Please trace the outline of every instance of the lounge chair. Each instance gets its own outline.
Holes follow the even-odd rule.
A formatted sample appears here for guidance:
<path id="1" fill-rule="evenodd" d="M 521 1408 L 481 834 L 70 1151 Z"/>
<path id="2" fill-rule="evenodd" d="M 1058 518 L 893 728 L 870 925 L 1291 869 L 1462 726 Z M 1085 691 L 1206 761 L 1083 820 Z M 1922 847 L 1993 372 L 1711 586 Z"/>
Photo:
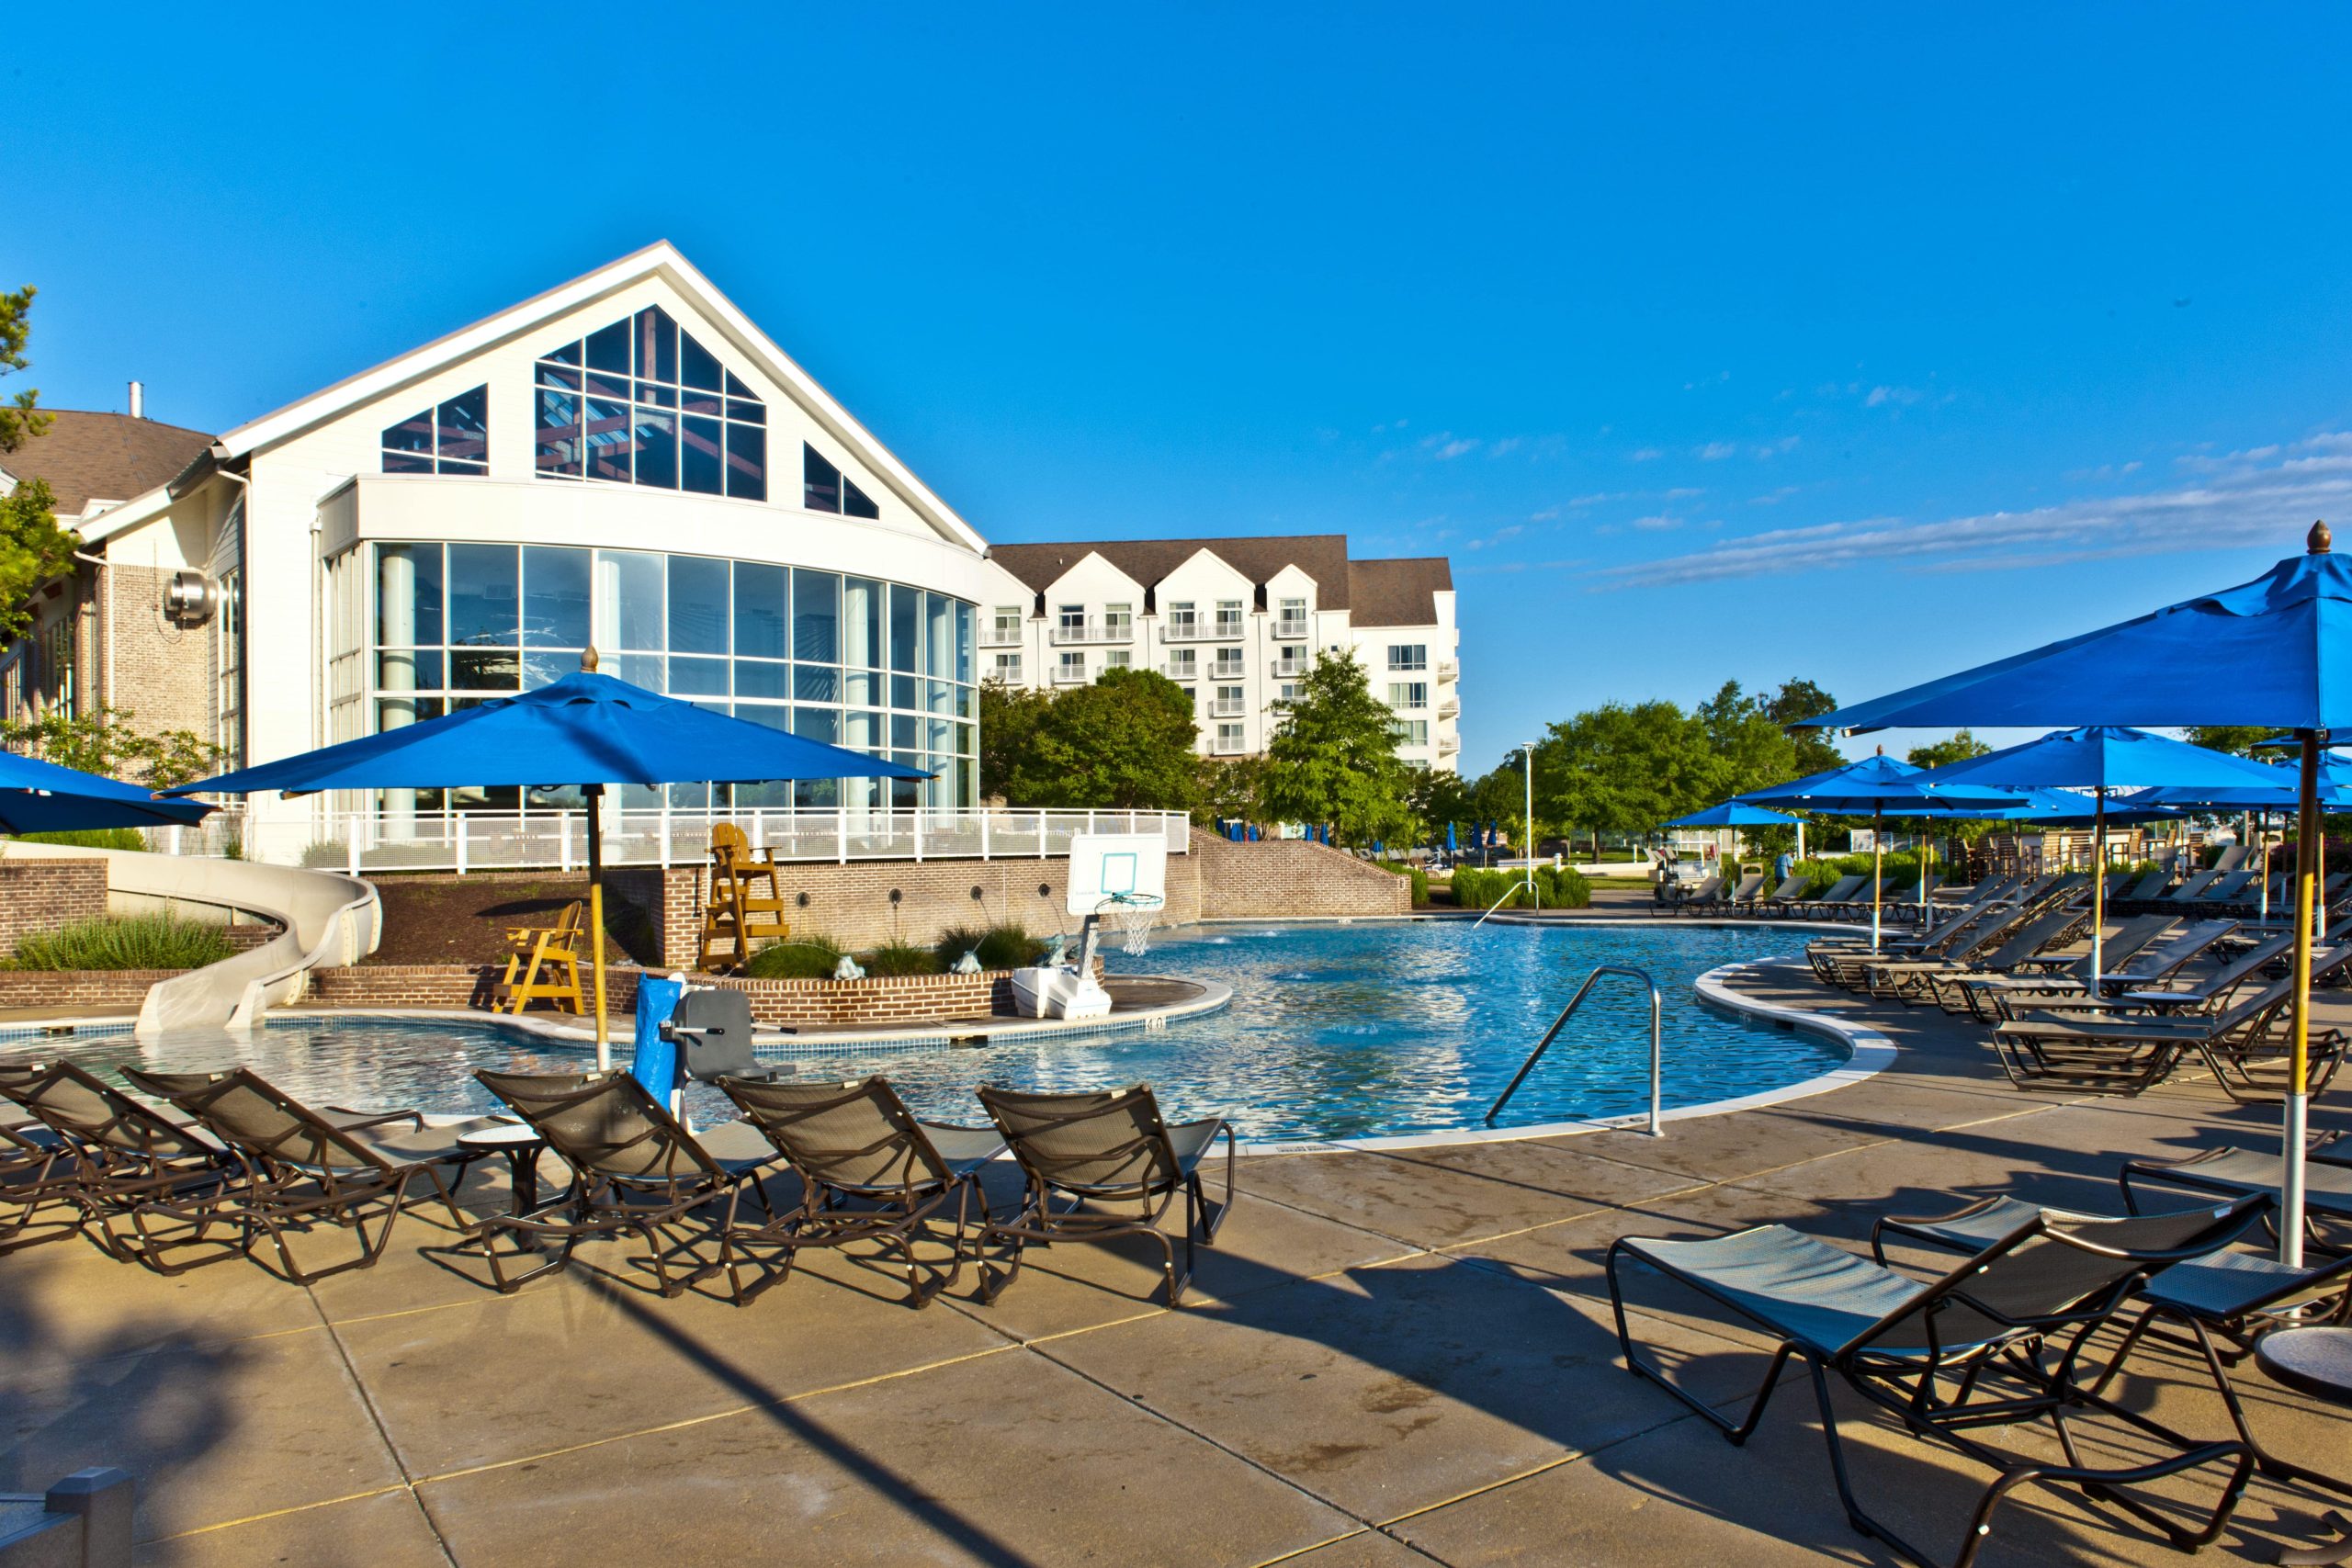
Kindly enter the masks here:
<path id="1" fill-rule="evenodd" d="M 1734 914 L 1753 913 L 1763 892 L 1764 874 L 1760 873 L 1744 873 L 1733 892 L 1723 901 L 1727 912 Z"/>
<path id="2" fill-rule="evenodd" d="M 386 1112 L 341 1122 L 299 1102 L 245 1067 L 213 1073 L 161 1073 L 125 1067 L 121 1074 L 133 1087 L 175 1106 L 227 1147 L 243 1170 L 214 1189 L 159 1197 L 137 1205 L 130 1217 L 150 1261 L 159 1244 L 153 1227 L 164 1221 L 185 1222 L 201 1235 L 217 1224 L 238 1231 L 237 1252 L 251 1258 L 262 1235 L 271 1237 L 285 1279 L 300 1285 L 377 1262 L 419 1176 L 424 1178 L 458 1230 L 468 1223 L 455 1203 L 455 1191 L 466 1168 L 491 1151 L 462 1145 L 463 1134 L 501 1124 L 490 1117 L 428 1128 L 415 1111 Z M 359 1256 L 321 1269 L 306 1269 L 294 1258 L 288 1235 L 322 1221 L 353 1230 L 360 1243 Z M 379 1223 L 372 1241 L 367 1229 L 370 1214 Z"/>
<path id="3" fill-rule="evenodd" d="M 2128 1210 L 2139 1213 L 2143 1195 L 2140 1189 L 2151 1184 L 2179 1189 L 2196 1194 L 2232 1198 L 2254 1196 L 2276 1200 L 2280 1196 L 2281 1157 L 2277 1146 L 2258 1149 L 2224 1146 L 2176 1160 L 2131 1159 L 2122 1168 L 2119 1183 Z M 2322 1240 L 2316 1226 L 2322 1220 L 2352 1225 L 2352 1146 L 2320 1143 L 2306 1150 L 2304 1201 L 2314 1244 Z M 2348 1249 L 2329 1245 L 2330 1253 Z"/>
<path id="4" fill-rule="evenodd" d="M 786 1270 L 797 1247 L 873 1243 L 901 1257 L 911 1305 L 920 1308 L 959 1278 L 971 1208 L 977 1199 L 983 1222 L 988 1210 L 978 1175 L 1006 1145 L 999 1131 L 922 1122 L 914 1117 L 883 1077 L 818 1085 L 730 1078 L 720 1078 L 719 1086 L 801 1177 L 805 1191 L 799 1207 L 756 1233 L 729 1238 L 729 1246 L 781 1238 Z M 944 1218 L 954 1201 L 951 1259 L 944 1274 L 923 1282 L 913 1244 Z"/>
<path id="5" fill-rule="evenodd" d="M 2117 903 L 2127 906 L 2137 906 L 2157 899 L 2170 882 L 2169 871 L 2158 870 L 2149 874 L 2136 882 Z"/>
<path id="6" fill-rule="evenodd" d="M 2176 909 L 2197 903 L 2203 896 L 2206 889 L 2220 880 L 2222 873 L 2206 871 L 2192 874 L 2165 897 L 2154 901 L 2159 907 Z"/>
<path id="7" fill-rule="evenodd" d="M 2224 875 L 2237 872 L 2246 860 L 2249 852 L 2248 846 L 2232 844 L 2222 849 L 2210 870 Z"/>
<path id="8" fill-rule="evenodd" d="M 2100 988 L 2116 981 L 2132 962 L 2175 926 L 2177 919 L 2168 913 L 2129 917 L 2096 950 L 2104 974 L 2091 974 L 2094 950 L 2086 944 L 2080 953 L 2036 953 L 2018 961 L 2007 974 L 1965 976 L 1960 981 L 1970 1015 L 1987 1024 L 2006 1016 L 1998 998 L 2014 991 L 2033 994 L 2101 994 Z M 2225 931 L 2233 923 L 2214 922 Z"/>
<path id="9" fill-rule="evenodd" d="M 2234 920 L 2219 919 L 2195 921 L 2158 945 L 2144 948 L 2141 953 L 2098 977 L 2095 987 L 2085 972 L 1985 981 L 1971 987 L 1972 999 L 1990 1009 L 1976 1015 L 1986 1023 L 2022 1017 L 2026 1012 L 2072 1010 L 2109 1010 L 2121 1004 L 2112 998 L 2163 985 L 2186 965 L 2211 950 L 2238 928 Z M 2162 915 L 2133 918 L 2157 919 L 2169 928 L 2175 917 Z M 2110 946 L 2104 957 L 2112 962 L 2116 951 Z"/>
<path id="10" fill-rule="evenodd" d="M 239 1168 L 220 1141 L 175 1116 L 127 1096 L 72 1062 L 0 1066 L 0 1097 L 27 1112 L 50 1134 L 54 1155 L 41 1173 L 8 1194 L 20 1209 L 11 1224 L 0 1229 L 0 1252 L 80 1232 L 118 1260 L 141 1259 L 167 1275 L 231 1255 L 220 1254 L 176 1263 L 130 1245 L 112 1228 L 141 1202 L 217 1187 Z"/>
<path id="11" fill-rule="evenodd" d="M 1816 897 L 1790 899 L 1784 906 L 1785 912 L 1809 919 L 1825 918 L 1835 912 L 1842 912 L 1852 892 L 1865 884 L 1867 878 L 1861 875 L 1846 875 L 1839 878 Z"/>
<path id="12" fill-rule="evenodd" d="M 2254 1456 L 2244 1442 L 2199 1442 L 2082 1386 L 2074 1369 L 2086 1339 L 2109 1321 L 2148 1275 L 2224 1246 L 2254 1223 L 2264 1201 L 2249 1198 L 2173 1214 L 2076 1223 L 2037 1212 L 1939 1278 L 1924 1282 L 1785 1226 L 1767 1225 L 1715 1239 L 1679 1241 L 1626 1236 L 1613 1243 L 1606 1258 L 1619 1341 L 1630 1371 L 1658 1384 L 1738 1445 L 1753 1435 L 1787 1360 L 1801 1358 L 1811 1374 L 1838 1491 L 1852 1527 L 1922 1565 L 1934 1561 L 1864 1509 L 1853 1491 L 1828 1380 L 1831 1373 L 1913 1433 L 1998 1472 L 1973 1506 L 1953 1568 L 1969 1568 L 1990 1533 L 1995 1510 L 2009 1491 L 2027 1483 L 2079 1487 L 2162 1531 L 2176 1546 L 2192 1550 L 2217 1539 L 2248 1480 Z M 1692 1290 L 1778 1341 L 1758 1393 L 1736 1422 L 1679 1388 L 1637 1353 L 1627 1325 L 1621 1269 L 1629 1258 Z M 2108 1469 L 2022 1457 L 1977 1441 L 1972 1430 L 2049 1418 L 2069 1457 L 2075 1452 L 2065 1421 L 2085 1413 L 2109 1416 L 2172 1450 L 2145 1463 Z M 2212 1465 L 2225 1470 L 2220 1500 L 2193 1530 L 2115 1489 Z"/>
<path id="13" fill-rule="evenodd" d="M 716 1273 L 727 1273 L 733 1303 L 742 1306 L 784 1275 L 776 1272 L 746 1291 L 741 1285 L 732 1241 L 742 1195 L 750 1191 L 771 1224 L 775 1217 L 761 1179 L 784 1158 L 755 1126 L 740 1121 L 692 1134 L 628 1072 L 528 1075 L 478 1070 L 475 1077 L 524 1119 L 574 1173 L 569 1194 L 529 1213 L 491 1217 L 472 1227 L 468 1245 L 479 1243 L 491 1266 L 494 1286 L 503 1293 L 566 1267 L 582 1239 L 634 1234 L 646 1243 L 658 1292 L 671 1298 Z M 548 1242 L 559 1244 L 554 1256 L 510 1277 L 495 1244 L 503 1236 L 514 1238 L 524 1250 Z M 683 1255 L 695 1265 L 682 1275 L 673 1275 L 671 1264 Z M 706 1261 L 694 1252 L 704 1242 L 717 1247 L 717 1256 Z M 789 1262 L 786 1243 L 775 1237 L 774 1244 Z"/>
<path id="14" fill-rule="evenodd" d="M 2018 916 L 2015 908 L 1987 903 L 1967 907 L 1932 928 L 1911 937 L 1883 937 L 1875 948 L 1866 934 L 1853 933 L 1820 939 L 1806 944 L 1807 961 L 1822 983 L 1858 990 L 1869 984 L 1869 972 L 1873 964 L 1915 960 L 1968 951 L 1992 939 Z"/>
<path id="15" fill-rule="evenodd" d="M 1668 908 L 1677 915 L 1700 906 L 1716 906 L 1722 902 L 1724 880 L 1719 874 L 1710 874 L 1694 885 L 1676 887 Z"/>
<path id="16" fill-rule="evenodd" d="M 1924 987 L 1933 1000 L 1947 1012 L 1957 1014 L 1969 1010 L 1962 981 L 1970 976 L 2007 975 L 2030 957 L 2069 942 L 2088 919 L 2087 911 L 2070 905 L 2044 909 L 2008 930 L 1998 943 L 1964 961 L 1923 961 L 1919 963 L 1882 966 L 1872 973 L 1873 994 L 1900 995 L 1907 1001 Z"/>
<path id="17" fill-rule="evenodd" d="M 2274 1099 L 2280 1093 L 2294 985 L 2291 975 L 2216 1015 L 2186 1017 L 2118 1012 L 2090 1016 L 2033 1013 L 1996 1025 L 1993 1037 L 2006 1072 L 2018 1088 L 2090 1088 L 2133 1095 L 2160 1081 L 2191 1052 L 2201 1057 L 2225 1092 L 2244 1104 Z M 2323 1028 L 2309 1032 L 2310 1090 L 2323 1090 L 2341 1062 L 2346 1042 L 2341 1030 Z M 2324 965 L 2314 963 L 2314 976 L 2341 969 L 2352 957 L 2352 944 L 2330 950 Z"/>
<path id="18" fill-rule="evenodd" d="M 2306 1266 L 2290 1267 L 2266 1254 L 2225 1249 L 2172 1265 L 2145 1280 L 2134 1303 L 2141 1310 L 2088 1389 L 2102 1394 L 2145 1337 L 2199 1354 L 2242 1442 L 2267 1473 L 2352 1492 L 2352 1483 L 2285 1459 L 2257 1440 L 2224 1365 L 2245 1357 L 2261 1333 L 2272 1327 L 2352 1321 L 2352 1253 Z M 1884 1238 L 1898 1235 L 1915 1245 L 1967 1255 L 1975 1253 L 2032 1217 L 2035 1207 L 2006 1196 L 1977 1200 L 1949 1214 L 1921 1219 L 1883 1218 L 1872 1227 L 1871 1248 L 1883 1264 Z M 2085 1224 L 2121 1217 L 2041 1210 L 2062 1223 Z"/>
<path id="19" fill-rule="evenodd" d="M 1022 1209 L 1010 1220 L 989 1222 L 980 1243 L 1010 1242 L 1009 1265 L 1002 1272 L 984 1271 L 981 1300 L 990 1303 L 1018 1274 L 1026 1243 L 1103 1239 L 1128 1235 L 1148 1235 L 1161 1249 L 1168 1306 L 1178 1306 L 1193 1269 L 1196 1245 L 1211 1245 L 1233 1202 L 1235 1141 L 1231 1126 L 1220 1116 L 1173 1125 L 1166 1122 L 1149 1088 L 1141 1086 L 1116 1092 L 1040 1094 L 981 1086 L 978 1095 L 1024 1174 Z M 1213 1204 L 1204 1191 L 1199 1169 L 1220 1135 L 1226 1142 L 1225 1197 Z M 1181 1194 L 1184 1208 L 1184 1268 L 1177 1272 L 1173 1242 L 1158 1226 Z M 1102 1212 L 1106 1205 L 1136 1205 L 1135 1215 Z"/>
<path id="20" fill-rule="evenodd" d="M 1809 886 L 1810 878 L 1801 874 L 1792 874 L 1769 895 L 1757 900 L 1752 912 L 1761 914 L 1770 911 L 1786 912 L 1790 905 L 1799 898 Z"/>
<path id="21" fill-rule="evenodd" d="M 2210 909 L 2234 908 L 2251 904 L 2259 892 L 2250 894 L 2246 891 L 2256 886 L 2256 874 L 2246 871 L 2225 873 L 2207 886 L 2195 901 L 2200 907 Z"/>

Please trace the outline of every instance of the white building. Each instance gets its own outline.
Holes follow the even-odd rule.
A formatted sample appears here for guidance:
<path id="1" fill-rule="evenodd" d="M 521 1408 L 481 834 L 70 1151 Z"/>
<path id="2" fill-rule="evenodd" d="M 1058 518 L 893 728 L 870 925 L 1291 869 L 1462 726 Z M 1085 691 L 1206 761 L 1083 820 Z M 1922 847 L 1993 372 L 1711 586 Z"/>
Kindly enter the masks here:
<path id="1" fill-rule="evenodd" d="M 237 762 L 261 762 L 555 680 L 594 645 L 608 673 L 797 733 L 908 761 L 938 775 L 920 785 L 853 781 L 851 804 L 969 805 L 977 800 L 977 604 L 995 592 L 981 537 L 666 243 L 652 246 L 194 446 L 158 483 L 80 516 L 89 566 L 0 664 L 12 711 L 54 703 L 133 709 L 139 725 L 215 736 Z M 255 826 L 292 832 L 314 811 L 566 804 L 560 791 L 516 803 L 482 791 L 458 798 L 254 802 Z M 786 805 L 796 785 L 738 793 L 737 804 Z M 834 784 L 797 785 L 801 805 L 833 805 Z M 74 685 L 26 671 L 44 660 L 83 674 Z M 673 789 L 673 807 L 708 798 Z"/>
<path id="2" fill-rule="evenodd" d="M 1321 652 L 1351 649 L 1366 670 L 1372 688 L 1395 711 L 1400 755 L 1412 763 L 1452 772 L 1459 753 L 1458 637 L 1449 562 L 1443 558 L 1350 560 L 1344 535 L 1002 545 L 991 549 L 981 601 L 980 675 L 1009 683 L 1044 690 L 1090 682 L 1107 668 L 1123 665 L 1158 670 L 1193 693 L 1204 753 L 1227 757 L 1261 753 L 1280 716 L 1273 705 L 1295 694 L 1296 682 Z"/>

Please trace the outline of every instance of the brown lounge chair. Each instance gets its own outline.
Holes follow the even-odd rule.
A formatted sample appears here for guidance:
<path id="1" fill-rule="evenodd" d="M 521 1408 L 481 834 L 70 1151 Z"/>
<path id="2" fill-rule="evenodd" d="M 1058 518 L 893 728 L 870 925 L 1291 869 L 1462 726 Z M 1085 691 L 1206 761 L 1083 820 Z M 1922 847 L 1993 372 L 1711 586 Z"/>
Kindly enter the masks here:
<path id="1" fill-rule="evenodd" d="M 41 1169 L 6 1193 L 19 1212 L 0 1228 L 0 1252 L 81 1233 L 119 1260 L 141 1259 L 166 1275 L 231 1256 L 227 1253 L 176 1264 L 145 1252 L 114 1232 L 112 1221 L 127 1220 L 140 1202 L 217 1187 L 238 1168 L 223 1144 L 182 1119 L 130 1098 L 70 1061 L 0 1066 L 0 1097 L 31 1115 L 52 1154 Z M 23 1145 L 35 1141 L 21 1128 L 14 1136 Z"/>
<path id="2" fill-rule="evenodd" d="M 263 1234 L 274 1242 L 283 1278 L 300 1285 L 378 1262 L 418 1178 L 424 1177 L 458 1230 L 468 1225 L 453 1197 L 467 1167 L 491 1151 L 462 1145 L 463 1134 L 502 1123 L 490 1117 L 428 1128 L 418 1111 L 324 1114 L 296 1100 L 245 1067 L 213 1073 L 160 1073 L 124 1067 L 121 1074 L 132 1087 L 174 1105 L 225 1146 L 241 1169 L 215 1189 L 142 1202 L 131 1213 L 141 1249 L 153 1262 L 158 1222 L 185 1221 L 202 1235 L 217 1224 L 237 1231 L 236 1253 L 251 1258 Z M 322 1222 L 353 1230 L 361 1245 L 358 1257 L 308 1270 L 296 1261 L 288 1237 Z M 367 1228 L 370 1217 L 380 1222 L 372 1241 Z"/>
<path id="3" fill-rule="evenodd" d="M 1023 1208 L 1008 1222 L 990 1221 L 979 1240 L 1010 1242 L 1010 1266 L 1001 1274 L 984 1274 L 981 1300 L 990 1302 L 1017 1276 L 1027 1241 L 1105 1240 L 1125 1235 L 1148 1235 L 1161 1247 L 1169 1306 L 1177 1306 L 1193 1273 L 1196 1245 L 1212 1245 L 1234 1198 L 1235 1134 L 1222 1117 L 1173 1124 L 1166 1122 L 1148 1086 L 1119 1091 L 1049 1095 L 982 1087 L 977 1092 L 1024 1174 Z M 1212 1204 L 1203 1188 L 1199 1168 L 1220 1134 L 1226 1139 L 1225 1192 L 1222 1201 Z M 1184 1203 L 1184 1269 L 1177 1272 L 1173 1243 L 1158 1226 L 1180 1194 Z M 1107 1205 L 1136 1205 L 1136 1214 L 1102 1211 Z"/>
<path id="4" fill-rule="evenodd" d="M 718 1084 L 801 1177 L 803 1202 L 769 1226 L 732 1238 L 754 1246 L 773 1241 L 784 1247 L 787 1272 L 794 1248 L 871 1243 L 901 1258 L 911 1305 L 920 1309 L 960 1277 L 972 1204 L 978 1199 L 983 1222 L 989 1217 L 978 1174 L 1006 1145 L 995 1128 L 970 1128 L 918 1120 L 883 1077 L 816 1084 L 763 1081 L 729 1076 Z M 944 1220 L 954 1201 L 951 1257 L 944 1272 L 924 1282 L 914 1245 Z"/>
<path id="5" fill-rule="evenodd" d="M 492 1217 L 472 1227 L 468 1245 L 480 1243 L 502 1294 L 567 1266 L 580 1240 L 633 1234 L 646 1242 L 659 1293 L 672 1298 L 714 1273 L 726 1272 L 733 1303 L 745 1305 L 782 1274 L 743 1289 L 733 1264 L 737 1209 L 747 1190 L 774 1222 L 761 1178 L 782 1158 L 755 1128 L 741 1121 L 692 1134 L 628 1072 L 529 1075 L 477 1071 L 476 1078 L 519 1114 L 574 1174 L 568 1195 L 529 1213 Z M 504 1234 L 529 1247 L 547 1240 L 561 1244 L 555 1257 L 509 1277 L 494 1242 Z M 703 1241 L 717 1243 L 718 1256 L 706 1262 L 694 1250 Z M 669 1265 L 682 1255 L 694 1260 L 692 1269 L 674 1276 Z"/>

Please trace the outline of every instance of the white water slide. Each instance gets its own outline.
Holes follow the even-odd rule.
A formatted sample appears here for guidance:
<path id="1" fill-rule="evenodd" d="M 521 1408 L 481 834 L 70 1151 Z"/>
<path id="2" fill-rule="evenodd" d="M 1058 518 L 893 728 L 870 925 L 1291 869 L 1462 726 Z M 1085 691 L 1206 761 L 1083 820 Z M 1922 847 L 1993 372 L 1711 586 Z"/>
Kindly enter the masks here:
<path id="1" fill-rule="evenodd" d="M 266 1008 L 295 999 L 311 968 L 350 966 L 375 951 L 380 931 L 380 904 L 372 885 L 340 874 L 245 862 L 10 842 L 0 850 L 7 858 L 97 858 L 107 861 L 109 906 L 119 913 L 162 908 L 244 911 L 275 921 L 284 929 L 262 946 L 152 986 L 144 998 L 136 1030 L 143 1038 L 175 1028 L 207 1027 L 243 1032 L 255 1026 Z"/>

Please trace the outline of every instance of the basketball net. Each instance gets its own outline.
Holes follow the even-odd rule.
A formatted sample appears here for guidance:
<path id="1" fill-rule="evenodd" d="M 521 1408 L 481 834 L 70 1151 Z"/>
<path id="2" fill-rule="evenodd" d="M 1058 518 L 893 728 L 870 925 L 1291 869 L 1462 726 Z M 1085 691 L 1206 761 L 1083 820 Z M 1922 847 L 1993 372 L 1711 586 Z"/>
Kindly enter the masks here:
<path id="1" fill-rule="evenodd" d="M 1148 951 L 1148 932 L 1156 923 L 1163 900 L 1147 894 L 1113 894 L 1097 906 L 1097 918 L 1109 923 L 1121 933 L 1123 950 L 1131 956 L 1143 956 Z"/>

